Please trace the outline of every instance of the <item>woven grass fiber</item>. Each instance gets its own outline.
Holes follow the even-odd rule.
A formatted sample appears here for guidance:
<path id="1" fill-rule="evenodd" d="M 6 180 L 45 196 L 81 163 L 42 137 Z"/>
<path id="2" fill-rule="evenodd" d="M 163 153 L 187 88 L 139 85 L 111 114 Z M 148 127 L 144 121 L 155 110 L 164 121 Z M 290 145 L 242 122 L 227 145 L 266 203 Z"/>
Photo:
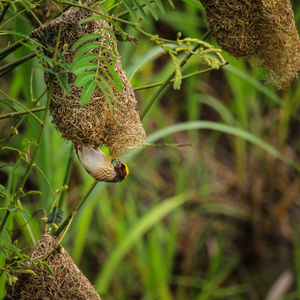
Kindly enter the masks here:
<path id="1" fill-rule="evenodd" d="M 145 132 L 141 124 L 139 116 L 136 108 L 137 103 L 133 89 L 122 68 L 121 60 L 117 50 L 117 46 L 108 29 L 113 30 L 112 26 L 107 21 L 100 19 L 92 20 L 81 25 L 78 24 L 79 21 L 94 15 L 90 12 L 81 8 L 72 8 L 64 13 L 58 18 L 42 26 L 31 33 L 31 38 L 36 38 L 43 47 L 43 53 L 52 59 L 53 53 L 56 46 L 60 28 L 61 28 L 61 35 L 58 48 L 61 53 L 64 53 L 64 58 L 67 63 L 71 64 L 78 49 L 72 50 L 72 46 L 82 37 L 92 33 L 98 33 L 102 36 L 90 41 L 97 43 L 101 46 L 88 52 L 99 54 L 101 58 L 98 64 L 110 74 L 109 70 L 102 57 L 112 66 L 122 82 L 123 86 L 123 90 L 119 93 L 104 71 L 98 75 L 105 78 L 114 94 L 115 100 L 111 99 L 111 103 L 115 104 L 110 106 L 101 89 L 97 86 L 89 102 L 83 106 L 79 105 L 81 97 L 82 88 L 77 88 L 74 84 L 77 77 L 73 74 L 69 74 L 68 82 L 72 89 L 70 96 L 66 95 L 55 77 L 52 93 L 52 97 L 50 105 L 50 112 L 57 130 L 61 133 L 64 139 L 72 141 L 78 145 L 107 146 L 109 149 L 111 159 L 118 158 L 130 149 L 144 145 L 146 137 Z M 112 45 L 116 51 L 115 60 L 108 54 L 106 49 L 113 53 Z M 50 77 L 48 72 L 45 72 L 45 81 L 49 88 Z M 98 63 L 98 58 L 92 61 Z M 58 72 L 64 71 L 59 68 Z M 110 112 L 113 107 L 113 114 Z"/>
<path id="2" fill-rule="evenodd" d="M 15 275 L 18 279 L 14 285 L 8 287 L 7 299 L 26 300 L 38 299 L 49 300 L 57 299 L 64 300 L 76 299 L 81 300 L 102 300 L 88 279 L 83 274 L 75 264 L 65 249 L 61 246 L 56 247 L 57 243 L 57 239 L 48 233 L 45 233 L 31 251 L 28 256 L 32 259 L 38 259 L 42 260 L 50 266 L 54 272 L 54 276 L 51 276 L 46 268 L 42 269 L 45 271 L 39 271 L 40 275 L 35 275 L 20 273 Z M 39 269 L 41 268 L 39 264 L 35 265 Z M 28 261 L 28 267 L 32 266 Z"/>
<path id="3" fill-rule="evenodd" d="M 292 7 L 289 0 L 225 0 L 221 1 L 217 0 L 200 0 L 205 8 L 207 20 L 213 35 L 221 48 L 237 58 L 241 58 L 250 62 L 253 66 L 264 67 L 268 72 L 270 80 L 279 88 L 288 88 L 300 69 L 300 43 L 298 34 L 296 29 Z"/>

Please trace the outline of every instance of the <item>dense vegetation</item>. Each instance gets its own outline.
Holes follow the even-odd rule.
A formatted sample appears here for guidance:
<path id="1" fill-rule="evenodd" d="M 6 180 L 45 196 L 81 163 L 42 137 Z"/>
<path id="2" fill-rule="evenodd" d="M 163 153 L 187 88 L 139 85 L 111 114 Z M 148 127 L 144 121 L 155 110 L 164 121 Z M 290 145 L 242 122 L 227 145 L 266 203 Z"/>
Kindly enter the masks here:
<path id="1" fill-rule="evenodd" d="M 43 57 L 33 57 L 35 46 L 25 43 L 16 49 L 11 49 L 11 45 L 24 38 L 39 25 L 30 5 L 36 1 L 1 1 L 0 25 L 1 35 L 0 99 L 0 148 L 0 201 L 1 238 L 0 251 L 0 298 L 5 295 L 7 282 L 15 280 L 12 276 L 44 230 L 44 209 L 47 216 L 56 204 L 61 208 L 64 220 L 80 202 L 85 200 L 61 242 L 77 265 L 90 280 L 103 299 L 252 299 L 300 299 L 300 294 L 299 157 L 299 105 L 300 88 L 296 79 L 289 90 L 279 90 L 267 81 L 265 69 L 252 67 L 242 60 L 238 60 L 222 51 L 220 56 L 215 56 L 210 45 L 218 48 L 211 36 L 206 37 L 208 30 L 204 9 L 198 1 L 153 1 L 136 11 L 128 10 L 137 1 L 109 1 L 102 3 L 109 14 L 119 15 L 118 29 L 135 38 L 139 44 L 122 41 L 118 42 L 123 68 L 134 88 L 143 125 L 147 134 L 147 146 L 130 152 L 121 159 L 129 166 L 130 174 L 121 184 L 96 183 L 78 162 L 72 142 L 66 142 L 56 130 L 45 107 L 48 100 L 42 66 Z M 177 39 L 192 43 L 191 47 L 174 54 Z M 201 57 L 192 52 L 192 47 L 198 46 L 212 51 Z M 300 26 L 300 5 L 294 2 L 295 24 Z M 137 20 L 142 12 L 143 20 L 137 27 Z M 181 69 L 180 64 L 185 58 L 189 59 Z M 8 65 L 20 59 L 22 64 Z M 222 56 L 229 64 L 223 66 Z M 49 225 L 54 233 L 57 227 Z M 19 265 L 13 262 L 18 257 Z M 28 55 L 29 60 L 21 60 Z"/>

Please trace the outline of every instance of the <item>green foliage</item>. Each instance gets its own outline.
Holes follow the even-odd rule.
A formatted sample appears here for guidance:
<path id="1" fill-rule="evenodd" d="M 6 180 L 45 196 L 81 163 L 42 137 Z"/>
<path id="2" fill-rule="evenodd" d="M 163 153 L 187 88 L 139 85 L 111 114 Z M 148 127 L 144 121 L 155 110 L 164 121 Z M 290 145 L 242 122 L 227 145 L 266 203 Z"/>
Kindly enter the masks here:
<path id="1" fill-rule="evenodd" d="M 17 244 L 17 240 L 12 243 L 12 236 L 10 232 L 5 228 L 0 235 L 0 255 L 6 260 L 5 266 L 0 266 L 0 273 L 1 275 L 5 274 L 7 278 L 9 286 L 18 280 L 15 274 L 19 273 L 36 275 L 37 274 L 44 270 L 44 268 L 48 271 L 50 275 L 54 275 L 54 274 L 50 266 L 46 263 L 38 259 L 32 259 L 27 255 L 23 254 L 19 248 L 18 250 Z"/>
<path id="2" fill-rule="evenodd" d="M 81 21 L 82 25 L 91 20 L 104 19 L 114 27 L 106 29 L 118 44 L 124 69 L 136 90 L 144 126 L 148 134 L 148 145 L 124 158 L 130 169 L 130 175 L 123 183 L 112 185 L 96 182 L 83 170 L 75 155 L 72 143 L 65 143 L 48 118 L 51 95 L 51 84 L 46 99 L 42 72 L 46 71 L 59 82 L 67 96 L 71 91 L 68 80 L 71 73 L 76 75 L 75 87 L 82 90 L 81 106 L 89 101 L 95 88 L 100 88 L 109 103 L 112 115 L 115 104 L 113 88 L 121 92 L 124 86 L 114 69 L 116 50 L 109 39 L 98 34 L 86 35 L 72 47 L 76 52 L 72 65 L 66 63 L 63 52 L 55 47 L 52 59 L 40 53 L 37 47 L 28 37 L 32 27 L 26 20 L 35 18 L 33 2 L 0 1 L 2 11 L 9 6 L 0 25 L 1 45 L 0 58 L 4 65 L 3 72 L 10 71 L 9 77 L 2 77 L 0 107 L 4 110 L 0 117 L 8 123 L 1 124 L 0 155 L 1 167 L 0 206 L 0 299 L 5 295 L 5 283 L 12 284 L 17 278 L 16 273 L 40 274 L 42 268 L 51 274 L 51 268 L 40 260 L 31 260 L 22 249 L 28 249 L 40 236 L 43 228 L 56 228 L 58 222 L 63 244 L 74 260 L 96 287 L 102 297 L 105 293 L 115 300 L 136 298 L 165 300 L 176 299 L 265 299 L 279 276 L 287 269 L 292 270 L 297 287 L 291 286 L 280 299 L 299 299 L 300 281 L 297 188 L 299 142 L 297 134 L 300 88 L 296 85 L 289 91 L 278 92 L 264 81 L 264 70 L 254 70 L 242 61 L 237 61 L 218 49 L 212 40 L 200 40 L 208 28 L 204 18 L 204 10 L 199 1 L 110 0 L 99 4 L 102 13 Z M 28 56 L 28 51 L 35 53 L 42 67 L 38 66 L 38 60 L 23 60 L 12 68 L 10 63 Z M 109 63 L 101 54 L 104 49 L 114 63 Z M 95 40 L 105 38 L 111 50 Z M 41 208 L 46 211 L 43 218 L 36 218 Z M 79 2 L 67 1 L 68 5 L 81 6 Z M 13 235 L 17 228 L 20 247 Z M 295 3 L 296 17 L 300 20 L 299 8 Z M 256 261 L 263 262 L 263 267 L 255 265 Z M 253 263 L 250 269 L 247 263 L 250 258 Z M 23 115 L 9 115 L 12 111 Z M 99 66 L 100 59 L 106 66 Z"/>

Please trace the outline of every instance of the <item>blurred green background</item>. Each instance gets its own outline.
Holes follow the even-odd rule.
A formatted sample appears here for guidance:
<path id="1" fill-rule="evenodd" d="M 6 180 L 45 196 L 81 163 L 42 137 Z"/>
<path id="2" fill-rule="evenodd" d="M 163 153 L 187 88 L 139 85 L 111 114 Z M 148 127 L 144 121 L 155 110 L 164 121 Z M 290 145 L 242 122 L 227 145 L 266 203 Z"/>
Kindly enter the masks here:
<path id="1" fill-rule="evenodd" d="M 300 181 L 298 171 L 290 164 L 283 161 L 286 157 L 299 164 L 299 106 L 300 86 L 296 80 L 289 90 L 278 90 L 268 82 L 265 71 L 259 68 L 254 69 L 242 60 L 238 60 L 222 51 L 224 58 L 230 63 L 223 68 L 183 80 L 181 90 L 175 91 L 169 84 L 143 120 L 148 139 L 149 146 L 130 153 L 122 160 L 129 166 L 130 174 L 126 180 L 117 184 L 98 183 L 72 224 L 62 243 L 77 265 L 90 280 L 103 299 L 138 299 L 149 300 L 216 299 L 285 300 L 300 299 Z M 73 144 L 62 139 L 48 118 L 41 146 L 35 161 L 41 172 L 34 168 L 26 184 L 26 189 L 41 190 L 42 196 L 25 197 L 21 202 L 30 215 L 43 207 L 49 213 L 56 191 L 62 187 L 70 154 L 75 156 L 63 210 L 66 217 L 94 181 L 80 164 L 73 150 Z M 122 42 L 118 44 L 124 69 L 133 86 L 137 87 L 163 81 L 173 72 L 174 66 L 167 55 L 152 56 L 162 50 L 131 27 L 123 26 L 123 30 L 139 40 L 138 46 Z M 199 1 L 174 1 L 175 10 L 164 0 L 165 14 L 155 7 L 160 19 L 156 22 L 149 13 L 149 22 L 142 22 L 142 28 L 167 39 L 176 39 L 178 31 L 185 37 L 201 38 L 208 29 L 204 10 Z M 43 72 L 36 59 L 31 59 L 1 78 L 0 89 L 29 107 L 30 101 L 30 76 L 33 68 L 32 94 L 37 98 L 44 90 Z M 2 150 L 0 156 L 0 183 L 13 192 L 24 174 L 24 163 L 17 163 L 19 154 L 9 150 Z M 28 117 L 6 146 L 22 149 L 29 139 L 34 144 L 40 129 L 34 117 Z M 13 234 L 18 241 L 18 248 L 28 252 L 32 246 L 27 228 L 24 226 Z M 11 30 L 28 34 L 33 28 L 24 16 L 20 15 L 11 25 Z M 158 88 L 136 91 L 138 109 L 142 110 Z M 43 224 L 39 213 L 30 224 L 37 241 L 42 234 Z M 15 118 L 0 120 L 1 139 L 8 136 Z M 202 68 L 198 58 L 191 58 L 183 70 L 184 75 Z M 6 64 L 30 53 L 24 45 L 4 60 Z M 12 214 L 7 224 L 10 229 L 24 223 L 21 214 Z M 300 27 L 300 3 L 293 2 L 296 25 Z M 1 277 L 0 296 L 5 296 L 5 280 Z M 1 113 L 10 112 L 11 108 L 1 101 Z M 5 36 L 0 40 L 1 48 L 6 47 L 9 37 Z M 206 41 L 218 47 L 210 35 Z M 185 144 L 177 147 L 168 144 Z M 5 215 L 0 210 L 0 219 Z M 42 106 L 45 102 L 45 96 L 41 101 Z"/>

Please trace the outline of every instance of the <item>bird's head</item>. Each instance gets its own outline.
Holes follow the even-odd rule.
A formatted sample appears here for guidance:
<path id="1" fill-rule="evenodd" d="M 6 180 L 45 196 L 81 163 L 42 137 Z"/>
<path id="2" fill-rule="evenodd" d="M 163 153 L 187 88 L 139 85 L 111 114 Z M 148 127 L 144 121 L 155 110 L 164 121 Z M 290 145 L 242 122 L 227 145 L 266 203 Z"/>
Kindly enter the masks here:
<path id="1" fill-rule="evenodd" d="M 116 162 L 116 164 L 114 168 L 116 173 L 116 182 L 120 182 L 124 180 L 128 175 L 129 174 L 129 170 L 126 164 L 117 159 Z"/>

